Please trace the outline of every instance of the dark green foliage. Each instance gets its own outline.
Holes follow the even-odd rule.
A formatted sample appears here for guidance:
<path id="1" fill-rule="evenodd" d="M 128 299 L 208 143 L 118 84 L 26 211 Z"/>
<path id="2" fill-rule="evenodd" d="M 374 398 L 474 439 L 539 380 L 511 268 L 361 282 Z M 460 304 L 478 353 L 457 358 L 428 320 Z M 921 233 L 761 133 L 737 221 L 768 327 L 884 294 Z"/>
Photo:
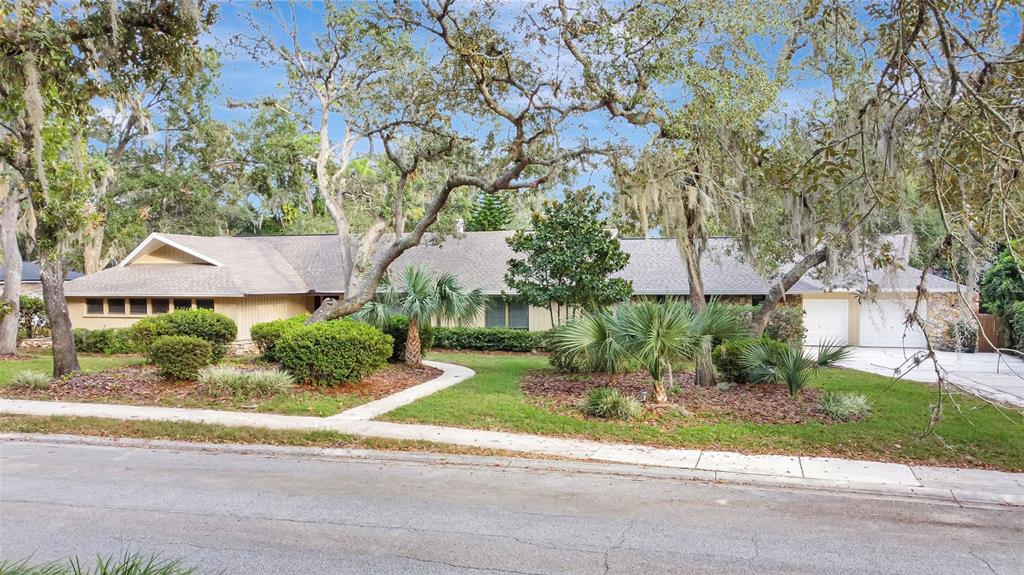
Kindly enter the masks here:
<path id="1" fill-rule="evenodd" d="M 214 345 L 210 342 L 198 337 L 185 335 L 168 335 L 159 337 L 149 346 L 149 361 L 155 365 L 162 376 L 172 379 L 193 380 L 197 378 L 199 370 L 212 362 Z"/>
<path id="2" fill-rule="evenodd" d="M 237 337 L 237 327 L 233 320 L 224 315 L 205 309 L 182 309 L 166 314 L 142 319 L 131 326 L 132 337 L 138 349 L 146 350 L 159 337 L 171 335 L 184 335 L 197 337 L 212 344 L 212 360 L 216 362 L 223 358 L 227 345 Z"/>
<path id="3" fill-rule="evenodd" d="M 405 345 L 408 334 L 408 317 L 401 315 L 392 315 L 388 323 L 382 329 L 383 332 L 389 335 L 393 338 L 393 351 L 389 361 L 397 363 L 405 362 Z M 420 332 L 421 349 L 424 353 L 433 346 L 434 340 L 434 328 L 425 323 L 420 326 Z"/>
<path id="4" fill-rule="evenodd" d="M 278 341 L 275 348 L 275 354 L 283 367 L 299 380 L 320 385 L 331 385 L 357 381 L 384 366 L 393 352 L 393 340 L 390 336 L 367 324 L 348 319 L 341 319 L 313 324 L 286 331 Z"/>
<path id="5" fill-rule="evenodd" d="M 77 328 L 73 330 L 76 350 L 85 353 L 122 354 L 141 353 L 147 350 L 138 346 L 135 339 L 131 328 L 112 328 L 92 330 Z"/>
<path id="6" fill-rule="evenodd" d="M 740 354 L 740 360 L 749 381 L 759 383 L 780 383 L 786 385 L 791 396 L 795 396 L 806 384 L 818 368 L 817 363 L 803 354 L 802 348 L 793 346 L 774 340 L 763 338 L 744 345 Z"/>
<path id="7" fill-rule="evenodd" d="M 788 306 L 784 305 L 777 307 L 770 319 L 763 335 L 777 340 L 786 342 L 792 345 L 800 345 L 804 343 L 805 330 L 803 309 L 799 306 Z M 747 305 L 730 305 L 722 306 L 735 312 L 738 319 L 748 332 L 752 325 L 753 314 L 759 306 Z M 819 342 L 809 342 L 814 345 Z"/>
<path id="8" fill-rule="evenodd" d="M 588 392 L 581 406 L 581 411 L 586 415 L 600 418 L 630 420 L 639 417 L 643 411 L 643 407 L 636 398 L 624 395 L 618 390 L 613 388 L 598 388 Z"/>
<path id="9" fill-rule="evenodd" d="M 994 265 L 986 271 L 979 284 L 982 310 L 988 313 L 1003 315 L 1014 303 L 1024 301 L 1024 276 L 1021 269 L 1022 263 L 1017 263 L 1008 247 L 1000 253 Z M 1024 248 L 1024 241 L 1017 240 L 1014 245 L 1019 254 Z"/>
<path id="10" fill-rule="evenodd" d="M 759 340 L 755 338 L 741 338 L 724 341 L 713 349 L 712 360 L 717 371 L 724 380 L 739 384 L 748 383 L 747 375 L 741 360 L 741 354 L 745 347 Z"/>
<path id="11" fill-rule="evenodd" d="M 948 324 L 946 328 L 946 335 L 952 343 L 950 351 L 970 353 L 975 353 L 978 339 L 978 332 L 973 322 L 966 320 L 959 320 Z"/>
<path id="12" fill-rule="evenodd" d="M 1010 341 L 1010 345 L 1019 351 L 1024 352 L 1024 301 L 1018 301 L 1009 306 L 1004 314 L 1005 328 Z"/>
<path id="13" fill-rule="evenodd" d="M 45 326 L 47 322 L 45 306 L 43 299 L 39 297 L 28 295 L 19 295 L 19 338 L 29 338 L 33 337 L 36 329 Z"/>
<path id="14" fill-rule="evenodd" d="M 466 229 L 470 231 L 494 231 L 505 230 L 512 221 L 513 211 L 506 200 L 502 195 L 493 193 L 482 193 L 479 200 L 466 224 Z"/>
<path id="15" fill-rule="evenodd" d="M 549 342 L 556 342 L 564 326 L 557 326 L 547 332 L 543 338 L 544 342 L 543 348 L 550 350 L 548 357 L 550 365 L 563 372 L 576 373 L 583 373 L 596 371 L 592 365 L 587 361 L 586 354 L 576 353 L 557 345 L 548 345 Z"/>
<path id="16" fill-rule="evenodd" d="M 251 338 L 259 350 L 263 358 L 269 361 L 278 361 L 275 351 L 276 344 L 285 332 L 303 326 L 308 318 L 309 314 L 303 314 L 290 318 L 254 324 L 250 330 Z"/>
<path id="17" fill-rule="evenodd" d="M 434 329 L 434 346 L 443 349 L 469 349 L 485 351 L 500 351 L 529 352 L 542 347 L 545 332 L 533 332 L 522 330 L 495 328 L 452 328 L 442 327 Z"/>
<path id="18" fill-rule="evenodd" d="M 622 250 L 618 239 L 606 227 L 606 222 L 600 218 L 602 207 L 600 198 L 587 189 L 576 192 L 567 192 L 564 202 L 546 201 L 542 212 L 532 214 L 532 232 L 517 231 L 507 242 L 513 249 L 526 255 L 525 259 L 509 259 L 505 281 L 509 288 L 518 294 L 517 299 L 538 306 L 547 307 L 552 302 L 565 306 L 578 307 L 589 311 L 627 300 L 632 293 L 632 285 L 627 280 L 609 277 L 626 266 L 629 256 Z"/>

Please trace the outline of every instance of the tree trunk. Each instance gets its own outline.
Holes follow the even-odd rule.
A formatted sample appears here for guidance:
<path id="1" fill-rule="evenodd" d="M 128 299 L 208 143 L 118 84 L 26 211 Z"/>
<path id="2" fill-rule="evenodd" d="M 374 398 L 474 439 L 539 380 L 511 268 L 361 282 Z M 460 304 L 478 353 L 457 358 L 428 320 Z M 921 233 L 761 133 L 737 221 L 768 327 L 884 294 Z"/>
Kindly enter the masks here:
<path id="1" fill-rule="evenodd" d="M 4 253 L 5 279 L 1 301 L 8 303 L 9 309 L 0 322 L 0 355 L 16 355 L 20 311 L 19 300 L 20 296 L 22 259 L 17 242 L 17 226 L 20 204 L 18 195 L 9 181 L 0 181 L 0 210 L 0 249 Z"/>
<path id="2" fill-rule="evenodd" d="M 407 365 L 414 367 L 422 367 L 422 357 L 421 342 L 417 318 L 410 317 L 408 323 L 406 344 L 405 345 L 405 361 Z"/>
<path id="3" fill-rule="evenodd" d="M 63 265 L 59 256 L 50 255 L 40 260 L 41 276 L 41 281 L 48 320 L 51 331 L 53 358 L 53 376 L 57 378 L 80 371 L 70 319 L 64 293 L 64 274 Z"/>
<path id="4" fill-rule="evenodd" d="M 88 227 L 82 242 L 83 264 L 83 271 L 86 275 L 102 271 L 107 262 L 103 256 L 103 246 L 105 235 L 105 223 L 97 223 Z"/>
<path id="5" fill-rule="evenodd" d="M 751 328 L 752 336 L 761 337 L 771 317 L 788 290 L 807 273 L 815 267 L 826 261 L 828 254 L 828 245 L 822 244 L 805 256 L 784 274 L 779 279 L 769 290 L 765 300 L 754 314 Z"/>
<path id="6" fill-rule="evenodd" d="M 693 238 L 688 238 L 678 243 L 682 246 L 682 253 L 688 274 L 690 302 L 694 312 L 699 313 L 704 310 L 706 306 L 703 280 L 700 265 L 701 255 Z M 694 380 L 696 385 L 709 387 L 715 385 L 715 374 L 712 359 L 712 343 L 711 338 L 705 337 L 695 354 Z"/>

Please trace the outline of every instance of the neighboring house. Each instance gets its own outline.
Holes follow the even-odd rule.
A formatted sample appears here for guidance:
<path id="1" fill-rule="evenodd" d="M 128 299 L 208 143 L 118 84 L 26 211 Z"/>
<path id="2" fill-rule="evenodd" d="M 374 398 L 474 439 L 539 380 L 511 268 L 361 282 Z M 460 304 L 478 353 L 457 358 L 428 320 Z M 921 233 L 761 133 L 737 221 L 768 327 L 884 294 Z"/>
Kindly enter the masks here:
<path id="1" fill-rule="evenodd" d="M 298 236 L 210 237 L 152 233 L 116 267 L 70 281 L 65 288 L 73 325 L 82 328 L 125 327 L 142 317 L 184 307 L 215 309 L 237 321 L 240 340 L 249 339 L 252 324 L 314 311 L 324 297 L 338 297 L 341 291 L 340 244 L 335 235 Z M 436 272 L 455 273 L 465 288 L 479 288 L 491 298 L 475 326 L 543 330 L 551 328 L 551 313 L 545 308 L 506 301 L 502 296 L 507 261 L 516 256 L 505 241 L 513 232 L 468 232 L 459 237 L 425 238 L 423 244 L 407 251 L 390 266 L 393 272 L 410 265 L 422 265 Z M 802 279 L 788 292 L 786 304 L 806 307 L 809 343 L 832 337 L 863 345 L 899 345 L 892 334 L 902 333 L 904 313 L 889 303 L 911 301 L 920 271 L 909 269 L 897 273 L 895 291 L 885 291 L 876 303 L 859 305 L 853 283 L 842 291 L 829 291 L 814 279 Z M 622 248 L 630 255 L 628 266 L 616 275 L 632 282 L 636 297 L 685 297 L 689 292 L 686 270 L 674 239 L 621 239 Z M 731 303 L 757 303 L 763 299 L 770 284 L 744 259 L 730 238 L 711 238 L 702 263 L 706 294 Z M 949 307 L 947 294 L 956 291 L 956 284 L 928 275 L 929 288 L 939 292 L 929 296 L 928 308 Z M 905 296 L 903 300 L 889 299 L 894 295 Z M 876 314 L 881 314 L 881 323 L 873 321 Z"/>
<path id="2" fill-rule="evenodd" d="M 23 262 L 22 267 L 21 293 L 24 295 L 34 295 L 42 297 L 42 289 L 40 277 L 40 267 L 34 262 Z M 66 280 L 70 281 L 82 276 L 84 274 L 69 269 L 66 273 Z M 0 265 L 0 287 L 5 283 L 6 270 Z"/>

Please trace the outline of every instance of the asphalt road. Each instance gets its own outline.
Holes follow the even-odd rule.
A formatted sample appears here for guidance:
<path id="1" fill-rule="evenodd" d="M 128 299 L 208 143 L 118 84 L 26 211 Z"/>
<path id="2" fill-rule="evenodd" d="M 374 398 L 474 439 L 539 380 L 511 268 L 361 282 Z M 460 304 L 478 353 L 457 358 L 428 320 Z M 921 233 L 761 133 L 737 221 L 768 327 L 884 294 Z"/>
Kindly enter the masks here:
<path id="1" fill-rule="evenodd" d="M 968 509 L 922 502 L 890 501 L 829 494 L 557 470 L 523 469 L 482 465 L 408 461 L 324 460 L 315 458 L 98 446 L 0 442 L 0 557 L 39 560 L 140 550 L 184 560 L 206 572 L 258 574 L 377 573 L 715 573 L 821 573 L 1023 574 L 1024 570 L 1024 511 L 1017 509 Z"/>

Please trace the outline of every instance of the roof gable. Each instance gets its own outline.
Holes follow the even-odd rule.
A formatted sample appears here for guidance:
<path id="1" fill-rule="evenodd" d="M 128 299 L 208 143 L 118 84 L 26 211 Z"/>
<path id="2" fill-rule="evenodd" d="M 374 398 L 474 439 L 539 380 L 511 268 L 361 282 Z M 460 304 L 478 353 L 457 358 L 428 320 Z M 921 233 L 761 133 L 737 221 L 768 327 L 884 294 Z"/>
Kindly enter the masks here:
<path id="1" fill-rule="evenodd" d="M 157 233 L 152 233 L 118 264 L 121 268 L 134 264 L 204 264 L 222 267 L 222 263 L 194 249 L 184 245 L 164 235 Z"/>

